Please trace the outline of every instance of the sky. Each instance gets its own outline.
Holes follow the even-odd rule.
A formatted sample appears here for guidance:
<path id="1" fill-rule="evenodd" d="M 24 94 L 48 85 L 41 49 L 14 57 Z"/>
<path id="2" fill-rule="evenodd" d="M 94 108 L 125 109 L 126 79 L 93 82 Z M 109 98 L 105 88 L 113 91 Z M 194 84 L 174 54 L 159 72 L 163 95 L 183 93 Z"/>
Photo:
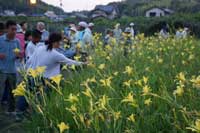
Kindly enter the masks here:
<path id="1" fill-rule="evenodd" d="M 90 10 L 94 9 L 95 6 L 101 4 L 108 4 L 109 2 L 122 1 L 120 0 L 62 0 L 63 2 L 63 8 L 66 12 L 77 11 L 86 10 Z M 50 4 L 57 6 L 60 6 L 60 0 L 41 0 L 43 1 Z"/>

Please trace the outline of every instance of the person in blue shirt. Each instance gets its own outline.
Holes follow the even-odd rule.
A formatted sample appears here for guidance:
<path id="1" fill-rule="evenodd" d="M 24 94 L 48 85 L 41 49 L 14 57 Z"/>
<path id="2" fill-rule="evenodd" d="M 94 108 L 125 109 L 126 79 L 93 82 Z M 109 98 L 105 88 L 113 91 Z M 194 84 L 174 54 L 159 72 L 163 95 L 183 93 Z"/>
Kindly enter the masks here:
<path id="1" fill-rule="evenodd" d="M 2 97 L 3 92 L 4 88 L 5 90 L 6 82 L 10 85 L 6 88 L 8 92 L 8 108 L 7 113 L 9 114 L 15 111 L 15 102 L 14 97 L 12 93 L 12 90 L 16 88 L 16 68 L 15 63 L 16 59 L 21 58 L 20 48 L 20 44 L 19 40 L 15 38 L 17 29 L 16 22 L 8 20 L 6 24 L 7 33 L 0 37 L 0 96 Z"/>

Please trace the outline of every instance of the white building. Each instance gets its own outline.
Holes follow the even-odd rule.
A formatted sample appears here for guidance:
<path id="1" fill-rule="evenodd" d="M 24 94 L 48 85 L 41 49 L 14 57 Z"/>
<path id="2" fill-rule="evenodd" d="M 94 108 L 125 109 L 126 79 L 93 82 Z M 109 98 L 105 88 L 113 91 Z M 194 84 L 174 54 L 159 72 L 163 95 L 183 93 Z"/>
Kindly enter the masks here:
<path id="1" fill-rule="evenodd" d="M 7 16 L 15 16 L 15 12 L 11 10 L 4 10 L 4 15 Z"/>
<path id="2" fill-rule="evenodd" d="M 146 15 L 144 16 L 149 17 L 160 17 L 169 15 L 174 13 L 175 12 L 170 9 L 166 8 L 164 9 L 155 7 L 153 8 L 152 8 L 146 11 Z"/>
<path id="3" fill-rule="evenodd" d="M 44 15 L 52 19 L 59 17 L 52 11 L 48 11 L 44 13 Z"/>

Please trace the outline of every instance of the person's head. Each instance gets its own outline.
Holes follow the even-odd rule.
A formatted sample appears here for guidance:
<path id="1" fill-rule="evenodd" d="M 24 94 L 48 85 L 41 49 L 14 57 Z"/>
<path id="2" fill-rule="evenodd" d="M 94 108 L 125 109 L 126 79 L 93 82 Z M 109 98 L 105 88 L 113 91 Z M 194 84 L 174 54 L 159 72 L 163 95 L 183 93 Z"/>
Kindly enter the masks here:
<path id="1" fill-rule="evenodd" d="M 7 35 L 10 39 L 14 39 L 16 34 L 17 29 L 17 25 L 15 21 L 9 20 L 6 22 Z"/>
<path id="2" fill-rule="evenodd" d="M 89 23 L 88 26 L 91 30 L 94 28 L 94 23 Z"/>
<path id="3" fill-rule="evenodd" d="M 31 31 L 27 31 L 25 34 L 25 41 L 32 41 L 32 32 Z"/>
<path id="4" fill-rule="evenodd" d="M 131 28 L 129 27 L 127 27 L 124 32 L 126 34 L 131 34 Z"/>
<path id="5" fill-rule="evenodd" d="M 130 23 L 130 27 L 134 27 L 136 25 L 133 23 L 134 22 Z"/>
<path id="6" fill-rule="evenodd" d="M 88 26 L 88 24 L 86 22 L 82 21 L 83 22 L 79 22 L 78 26 L 77 30 L 78 28 L 78 31 L 82 31 L 86 29 Z"/>
<path id="7" fill-rule="evenodd" d="M 3 22 L 2 24 L 0 21 L 0 36 L 4 34 L 5 30 L 5 26 Z"/>
<path id="8" fill-rule="evenodd" d="M 118 23 L 115 25 L 115 29 L 119 29 L 120 27 L 120 23 Z"/>
<path id="9" fill-rule="evenodd" d="M 52 33 L 50 36 L 48 41 L 46 42 L 48 46 L 47 45 L 47 50 L 51 51 L 53 48 L 59 48 L 61 44 L 62 39 L 62 35 L 58 33 Z"/>
<path id="10" fill-rule="evenodd" d="M 113 31 L 110 29 L 109 28 L 106 32 L 106 34 L 112 37 L 113 35 Z"/>
<path id="11" fill-rule="evenodd" d="M 32 41 L 33 43 L 37 43 L 40 42 L 41 38 L 41 34 L 42 35 L 40 31 L 36 30 L 33 30 L 32 33 Z"/>
<path id="12" fill-rule="evenodd" d="M 26 31 L 28 27 L 28 23 L 24 21 L 20 23 L 20 25 L 23 31 Z"/>
<path id="13" fill-rule="evenodd" d="M 78 30 L 74 27 L 72 27 L 71 26 L 70 31 L 73 36 L 77 31 Z"/>
<path id="14" fill-rule="evenodd" d="M 38 22 L 37 25 L 37 30 L 42 31 L 45 29 L 45 24 L 42 22 Z"/>

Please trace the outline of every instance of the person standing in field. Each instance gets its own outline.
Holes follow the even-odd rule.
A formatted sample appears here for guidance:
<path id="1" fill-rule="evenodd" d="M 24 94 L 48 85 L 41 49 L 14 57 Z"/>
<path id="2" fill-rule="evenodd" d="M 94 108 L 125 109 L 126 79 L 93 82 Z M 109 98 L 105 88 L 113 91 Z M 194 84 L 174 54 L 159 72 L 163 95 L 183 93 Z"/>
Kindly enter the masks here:
<path id="1" fill-rule="evenodd" d="M 7 21 L 6 25 L 7 31 L 8 32 L 4 35 L 0 37 L 0 85 L 1 89 L 0 90 L 0 95 L 2 98 L 2 92 L 5 88 L 6 82 L 10 83 L 8 84 L 10 85 L 6 88 L 8 91 L 8 109 L 6 113 L 9 114 L 13 113 L 15 110 L 15 101 L 14 97 L 12 93 L 12 90 L 16 88 L 16 68 L 15 63 L 16 59 L 21 58 L 20 49 L 20 44 L 19 40 L 14 36 L 16 36 L 17 26 L 16 22 L 12 21 Z"/>
<path id="2" fill-rule="evenodd" d="M 136 34 L 135 33 L 134 26 L 136 25 L 134 23 L 130 23 L 131 33 L 132 37 L 134 38 Z"/>
<path id="3" fill-rule="evenodd" d="M 20 23 L 21 29 L 22 29 L 22 33 L 25 34 L 28 28 L 28 23 L 24 21 Z"/>
<path id="4" fill-rule="evenodd" d="M 113 29 L 114 37 L 116 40 L 118 44 L 119 42 L 122 37 L 122 29 L 120 27 L 120 23 L 118 23 L 117 25 L 116 23 L 114 30 Z"/>
<path id="5" fill-rule="evenodd" d="M 38 22 L 37 25 L 37 30 L 41 32 L 42 33 L 41 38 L 42 43 L 43 42 L 47 41 L 49 37 L 49 33 L 45 28 L 45 24 L 42 22 Z"/>
<path id="6" fill-rule="evenodd" d="M 60 47 L 62 39 L 62 38 L 61 34 L 56 33 L 52 33 L 49 38 L 49 40 L 46 45 L 39 47 L 35 52 L 32 57 L 28 60 L 27 65 L 28 68 L 36 69 L 38 67 L 44 67 L 46 68 L 44 73 L 43 77 L 49 79 L 52 77 L 59 75 L 61 72 L 60 68 L 61 64 L 74 65 L 81 65 L 86 63 L 84 63 L 72 60 L 66 57 L 62 54 L 57 51 L 56 49 Z"/>
<path id="7" fill-rule="evenodd" d="M 25 54 L 26 52 L 26 60 L 27 60 L 32 56 L 36 49 L 38 47 L 44 44 L 42 43 L 40 43 L 42 33 L 40 31 L 36 30 L 32 31 L 32 41 L 29 42 L 27 46 L 26 50 Z"/>

